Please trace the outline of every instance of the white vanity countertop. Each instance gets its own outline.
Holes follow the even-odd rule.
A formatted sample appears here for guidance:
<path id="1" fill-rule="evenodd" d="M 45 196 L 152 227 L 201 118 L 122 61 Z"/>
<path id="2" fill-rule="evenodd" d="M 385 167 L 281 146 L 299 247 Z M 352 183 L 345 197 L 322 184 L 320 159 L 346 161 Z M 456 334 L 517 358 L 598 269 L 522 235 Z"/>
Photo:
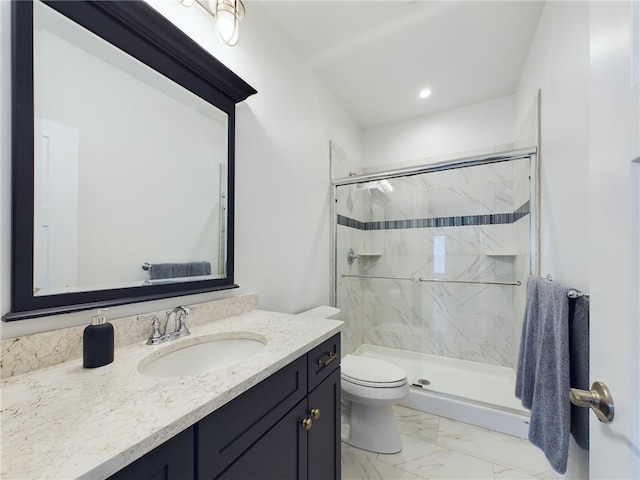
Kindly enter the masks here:
<path id="1" fill-rule="evenodd" d="M 313 319 L 272 312 L 254 311 L 192 328 L 190 336 L 157 346 L 148 346 L 143 342 L 116 350 L 113 364 L 94 369 L 83 369 L 81 359 L 9 378 L 1 382 L 1 478 L 6 479 L 41 479 L 106 478 L 217 409 L 333 335 L 339 332 L 342 322 L 335 320 Z M 168 378 L 154 378 L 141 375 L 137 369 L 139 362 L 148 355 L 162 349 L 172 350 L 197 336 L 245 332 L 265 337 L 266 348 L 233 366 L 192 376 Z"/>

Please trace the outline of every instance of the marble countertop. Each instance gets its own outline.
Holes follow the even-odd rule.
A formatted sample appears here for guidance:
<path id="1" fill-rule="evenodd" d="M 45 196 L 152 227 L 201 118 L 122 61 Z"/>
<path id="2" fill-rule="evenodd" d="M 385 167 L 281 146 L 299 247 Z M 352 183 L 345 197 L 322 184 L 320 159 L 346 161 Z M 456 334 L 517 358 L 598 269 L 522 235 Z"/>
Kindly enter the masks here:
<path id="1" fill-rule="evenodd" d="M 313 319 L 259 310 L 192 328 L 190 336 L 157 346 L 148 346 L 143 342 L 116 350 L 113 364 L 94 369 L 83 369 L 81 359 L 9 378 L 1 382 L 1 478 L 6 479 L 39 479 L 106 478 L 217 409 L 339 331 L 342 322 L 335 320 Z M 198 335 L 248 333 L 266 338 L 266 348 L 233 366 L 191 376 L 168 378 L 155 378 L 142 375 L 137 370 L 138 364 L 147 356 L 161 350 L 174 350 Z"/>

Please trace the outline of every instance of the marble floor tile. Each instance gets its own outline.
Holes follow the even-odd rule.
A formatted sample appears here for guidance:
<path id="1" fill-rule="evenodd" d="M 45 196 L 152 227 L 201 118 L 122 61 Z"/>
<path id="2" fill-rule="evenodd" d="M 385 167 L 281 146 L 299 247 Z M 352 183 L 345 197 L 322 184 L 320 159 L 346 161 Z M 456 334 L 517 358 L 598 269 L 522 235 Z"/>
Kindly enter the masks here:
<path id="1" fill-rule="evenodd" d="M 354 447 L 343 441 L 342 444 L 342 454 L 357 455 L 365 455 L 375 459 L 378 457 L 378 453 L 365 450 Z"/>
<path id="2" fill-rule="evenodd" d="M 342 457 L 342 480 L 421 480 L 421 477 L 414 474 L 378 460 L 373 457 L 363 453 L 359 453 L 356 449 L 349 447 L 345 448 L 345 444 L 343 442 Z"/>
<path id="3" fill-rule="evenodd" d="M 542 452 L 526 440 L 478 427 L 444 418 L 440 422 L 437 442 L 439 446 L 477 457 L 530 475 L 548 478 L 562 478 L 553 471 Z"/>
<path id="4" fill-rule="evenodd" d="M 440 417 L 405 407 L 394 405 L 394 416 L 400 433 L 407 436 L 420 439 L 428 442 L 435 443 L 437 439 Z"/>
<path id="5" fill-rule="evenodd" d="M 540 480 L 540 478 L 529 475 L 510 468 L 494 464 L 494 480 Z"/>
<path id="6" fill-rule="evenodd" d="M 401 437 L 403 448 L 401 452 L 394 454 L 378 454 L 376 459 L 395 466 L 408 463 L 414 460 L 421 458 L 425 453 L 425 444 L 428 443 L 421 439 L 401 434 Z"/>
<path id="7" fill-rule="evenodd" d="M 492 463 L 461 453 L 424 442 L 423 446 L 423 454 L 418 458 L 409 462 L 398 465 L 398 468 L 414 473 L 424 478 L 436 480 L 443 479 L 470 479 L 474 480 L 481 479 L 494 479 L 494 468 Z"/>
<path id="8" fill-rule="evenodd" d="M 358 449 L 342 443 L 343 480 L 394 479 L 414 479 L 531 480 L 550 480 L 564 478 L 552 470 L 541 451 L 525 440 L 471 425 L 417 411 L 404 407 L 394 406 L 394 412 L 403 444 L 403 450 L 397 454 L 379 454 Z"/>

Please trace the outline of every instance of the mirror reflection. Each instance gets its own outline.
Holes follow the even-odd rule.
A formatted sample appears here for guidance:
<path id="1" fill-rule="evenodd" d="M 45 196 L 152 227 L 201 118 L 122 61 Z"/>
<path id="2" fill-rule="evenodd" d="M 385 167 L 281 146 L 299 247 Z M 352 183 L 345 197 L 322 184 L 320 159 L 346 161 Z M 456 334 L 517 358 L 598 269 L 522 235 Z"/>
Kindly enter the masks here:
<path id="1" fill-rule="evenodd" d="M 34 296 L 108 289 L 178 281 L 223 278 L 226 274 L 226 219 L 228 136 L 228 115 L 219 109 L 41 3 L 34 1 L 34 225 L 33 286 Z"/>

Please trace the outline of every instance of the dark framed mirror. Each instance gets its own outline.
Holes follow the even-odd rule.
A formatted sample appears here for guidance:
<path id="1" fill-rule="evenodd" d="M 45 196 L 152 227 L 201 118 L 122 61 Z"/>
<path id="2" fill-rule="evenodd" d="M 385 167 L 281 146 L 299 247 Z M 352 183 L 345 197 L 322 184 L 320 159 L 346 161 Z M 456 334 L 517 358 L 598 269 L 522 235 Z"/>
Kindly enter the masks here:
<path id="1" fill-rule="evenodd" d="M 17 1 L 12 3 L 12 311 L 2 318 L 6 321 L 234 288 L 234 163 L 235 105 L 256 91 L 143 1 Z"/>

